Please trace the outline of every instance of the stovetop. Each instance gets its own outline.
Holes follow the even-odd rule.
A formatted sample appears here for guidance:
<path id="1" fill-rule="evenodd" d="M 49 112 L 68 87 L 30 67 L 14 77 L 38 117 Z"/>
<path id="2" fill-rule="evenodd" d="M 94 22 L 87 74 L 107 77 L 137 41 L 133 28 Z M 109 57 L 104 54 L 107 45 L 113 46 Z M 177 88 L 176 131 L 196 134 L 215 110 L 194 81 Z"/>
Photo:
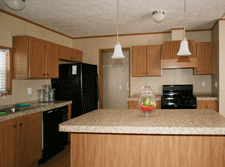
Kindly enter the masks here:
<path id="1" fill-rule="evenodd" d="M 193 94 L 193 85 L 163 85 L 163 94 L 161 98 L 161 108 L 164 109 L 196 109 L 196 98 Z"/>

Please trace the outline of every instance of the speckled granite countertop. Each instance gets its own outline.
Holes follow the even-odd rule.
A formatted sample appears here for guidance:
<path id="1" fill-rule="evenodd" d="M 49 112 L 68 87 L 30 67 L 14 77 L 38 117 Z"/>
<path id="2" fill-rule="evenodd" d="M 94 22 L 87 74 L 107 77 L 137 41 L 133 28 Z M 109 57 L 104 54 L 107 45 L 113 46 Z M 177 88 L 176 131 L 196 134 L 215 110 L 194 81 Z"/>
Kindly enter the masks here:
<path id="1" fill-rule="evenodd" d="M 59 125 L 59 131 L 72 132 L 95 133 L 108 133 L 131 134 L 170 134 L 193 135 L 225 135 L 225 118 L 213 110 L 204 109 L 182 110 L 162 110 L 158 109 L 151 113 L 151 117 L 144 117 L 143 114 L 136 109 L 99 109 L 72 119 Z"/>
<path id="2" fill-rule="evenodd" d="M 194 93 L 195 97 L 196 95 L 197 100 L 218 100 L 218 98 L 215 94 L 209 93 Z M 135 94 L 131 96 L 128 98 L 127 97 L 127 101 L 138 101 L 139 95 L 140 94 L 136 93 Z M 156 99 L 157 101 L 161 101 L 161 96 L 163 95 L 156 94 Z"/>
<path id="3" fill-rule="evenodd" d="M 56 102 L 45 103 L 31 102 L 31 105 L 29 107 L 25 107 L 21 109 L 21 110 L 14 113 L 10 112 L 7 113 L 3 115 L 0 115 L 0 122 L 15 118 L 38 112 L 47 110 L 63 106 L 70 104 L 72 104 L 72 101 L 54 101 Z M 0 110 L 3 110 L 5 108 L 13 107 L 13 105 L 9 105 L 11 106 L 0 106 Z"/>

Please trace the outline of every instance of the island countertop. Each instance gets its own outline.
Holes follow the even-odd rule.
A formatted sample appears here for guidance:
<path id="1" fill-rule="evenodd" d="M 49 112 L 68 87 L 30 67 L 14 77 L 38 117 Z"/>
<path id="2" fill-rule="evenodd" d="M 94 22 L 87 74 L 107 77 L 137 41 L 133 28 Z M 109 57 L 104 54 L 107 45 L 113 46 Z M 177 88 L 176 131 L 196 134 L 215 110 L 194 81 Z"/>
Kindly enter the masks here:
<path id="1" fill-rule="evenodd" d="M 72 119 L 59 125 L 59 130 L 64 132 L 87 133 L 106 133 L 129 134 L 168 134 L 172 135 L 176 134 L 185 135 L 225 135 L 225 118 L 214 110 L 206 109 L 181 109 L 176 110 L 158 109 L 153 112 L 150 117 L 144 117 L 144 115 L 136 109 L 99 109 Z"/>

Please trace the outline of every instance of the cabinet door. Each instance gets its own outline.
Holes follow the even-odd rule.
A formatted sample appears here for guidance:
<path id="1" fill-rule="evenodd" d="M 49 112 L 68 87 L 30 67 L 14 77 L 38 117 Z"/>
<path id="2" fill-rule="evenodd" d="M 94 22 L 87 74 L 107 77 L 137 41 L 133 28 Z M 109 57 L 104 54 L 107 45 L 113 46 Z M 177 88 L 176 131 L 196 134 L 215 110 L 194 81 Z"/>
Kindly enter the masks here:
<path id="1" fill-rule="evenodd" d="M 197 43 L 197 68 L 195 68 L 195 73 L 193 74 L 197 75 L 212 74 L 214 74 L 214 47 L 213 42 L 203 42 L 201 43 Z"/>
<path id="2" fill-rule="evenodd" d="M 80 62 L 82 62 L 83 55 L 82 57 L 83 53 L 84 52 L 77 50 L 73 49 L 73 61 Z"/>
<path id="3" fill-rule="evenodd" d="M 0 166 L 3 167 L 16 167 L 16 162 L 17 162 L 16 158 L 17 148 L 17 123 L 15 119 L 6 121 L 0 123 Z"/>
<path id="4" fill-rule="evenodd" d="M 128 101 L 128 109 L 138 109 L 138 102 L 136 101 Z"/>
<path id="5" fill-rule="evenodd" d="M 132 49 L 132 76 L 135 77 L 139 77 L 146 76 L 146 46 L 133 46 Z"/>
<path id="6" fill-rule="evenodd" d="M 198 100 L 197 103 L 197 109 L 212 109 L 217 111 L 218 113 L 218 100 Z"/>
<path id="7" fill-rule="evenodd" d="M 53 43 L 47 42 L 46 43 L 46 70 L 45 75 L 46 73 L 45 77 L 46 76 L 45 78 L 59 78 L 59 45 Z"/>
<path id="8" fill-rule="evenodd" d="M 45 70 L 45 41 L 31 37 L 29 37 L 29 78 L 45 78 L 45 74 L 44 76 Z"/>
<path id="9" fill-rule="evenodd" d="M 60 46 L 60 52 L 59 59 L 66 60 L 72 60 L 73 54 L 73 49 L 71 48 L 66 47 L 62 46 Z"/>
<path id="10" fill-rule="evenodd" d="M 42 111 L 38 113 L 32 114 L 19 118 L 17 122 L 18 128 L 18 155 L 17 153 L 18 160 L 17 158 L 18 163 L 18 167 L 27 167 L 38 161 L 38 160 L 42 158 Z"/>
<path id="11" fill-rule="evenodd" d="M 150 45 L 152 46 L 147 46 L 147 62 L 146 60 L 147 64 L 147 76 L 161 76 L 161 45 Z"/>

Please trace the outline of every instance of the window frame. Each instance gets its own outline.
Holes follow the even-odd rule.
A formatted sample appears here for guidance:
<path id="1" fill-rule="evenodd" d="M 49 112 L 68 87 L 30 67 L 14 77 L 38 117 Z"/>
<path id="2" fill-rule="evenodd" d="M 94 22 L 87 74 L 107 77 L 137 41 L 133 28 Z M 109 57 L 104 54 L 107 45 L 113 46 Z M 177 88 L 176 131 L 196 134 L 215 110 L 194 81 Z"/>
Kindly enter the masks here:
<path id="1" fill-rule="evenodd" d="M 12 57 L 13 53 L 12 52 L 12 48 L 10 47 L 0 46 L 0 49 L 7 49 L 11 52 L 8 53 L 10 53 L 8 57 L 7 58 L 7 62 L 9 58 L 9 63 L 7 63 L 7 67 L 5 68 L 9 69 L 8 68 L 10 69 L 8 71 L 7 69 L 6 83 L 7 93 L 4 93 L 0 94 L 0 97 L 4 95 L 4 96 L 7 95 L 12 95 L 12 72 L 13 74 L 12 69 Z M 7 81 L 8 79 L 9 81 L 8 83 Z M 10 66 L 9 68 L 8 65 Z"/>

